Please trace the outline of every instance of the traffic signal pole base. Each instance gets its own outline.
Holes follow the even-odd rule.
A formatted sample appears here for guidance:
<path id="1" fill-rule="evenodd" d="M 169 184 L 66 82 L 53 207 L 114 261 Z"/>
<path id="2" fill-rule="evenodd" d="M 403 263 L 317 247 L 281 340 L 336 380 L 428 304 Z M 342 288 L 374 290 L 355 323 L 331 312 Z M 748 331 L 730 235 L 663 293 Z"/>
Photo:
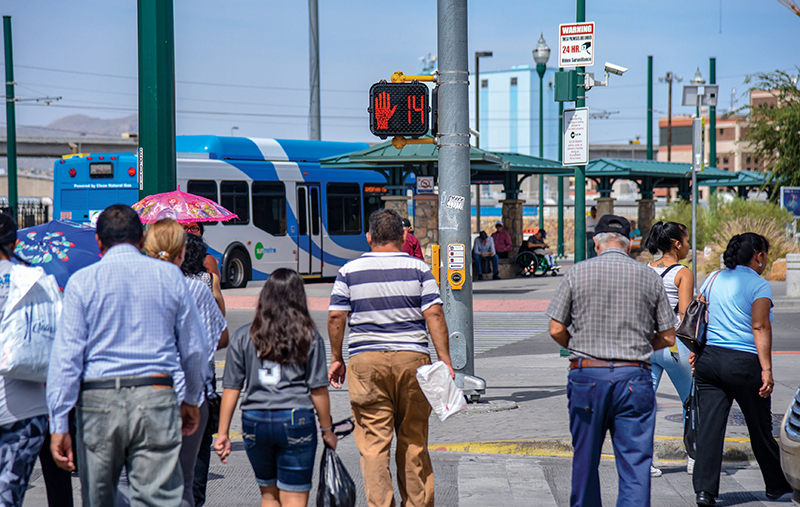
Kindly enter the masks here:
<path id="1" fill-rule="evenodd" d="M 456 371 L 455 384 L 461 388 L 464 395 L 470 403 L 477 403 L 479 400 L 481 395 L 484 395 L 486 391 L 486 381 L 480 377 L 469 375 Z"/>

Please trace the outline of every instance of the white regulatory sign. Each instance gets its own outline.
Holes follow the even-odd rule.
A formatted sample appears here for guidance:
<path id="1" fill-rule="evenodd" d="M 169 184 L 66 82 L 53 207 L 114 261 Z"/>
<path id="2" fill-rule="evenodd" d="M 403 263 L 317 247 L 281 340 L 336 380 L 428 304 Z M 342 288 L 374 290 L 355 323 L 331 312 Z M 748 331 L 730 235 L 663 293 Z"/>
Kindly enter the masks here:
<path id="1" fill-rule="evenodd" d="M 563 68 L 570 67 L 587 67 L 594 65 L 594 56 L 595 48 L 594 44 L 595 26 L 594 22 L 563 24 L 559 25 L 559 67 Z"/>
<path id="2" fill-rule="evenodd" d="M 465 269 L 465 245 L 461 244 L 449 244 L 448 247 L 447 259 L 448 265 L 448 269 L 453 270 L 458 270 Z"/>
<path id="3" fill-rule="evenodd" d="M 588 120 L 589 116 L 588 112 L 588 108 L 579 108 L 575 109 L 564 110 L 563 153 L 563 165 L 567 166 L 572 165 L 584 165 L 588 163 Z"/>

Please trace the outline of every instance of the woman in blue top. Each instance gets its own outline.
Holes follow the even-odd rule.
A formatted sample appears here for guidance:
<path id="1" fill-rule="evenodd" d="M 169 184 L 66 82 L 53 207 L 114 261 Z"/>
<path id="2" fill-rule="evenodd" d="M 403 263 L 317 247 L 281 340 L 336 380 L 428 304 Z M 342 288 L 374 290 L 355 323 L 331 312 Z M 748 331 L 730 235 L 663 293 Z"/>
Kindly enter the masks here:
<path id="1" fill-rule="evenodd" d="M 765 482 L 767 499 L 774 500 L 792 491 L 781 470 L 779 448 L 772 435 L 771 398 L 774 382 L 772 375 L 771 350 L 772 335 L 771 328 L 772 312 L 771 289 L 769 283 L 759 276 L 766 270 L 769 241 L 757 233 L 745 233 L 732 237 L 723 256 L 726 268 L 710 276 L 700 291 L 709 303 L 709 319 L 706 345 L 701 354 L 689 356 L 694 368 L 698 393 L 699 421 L 695 470 L 693 480 L 697 504 L 705 506 L 715 505 L 715 497 L 719 494 L 720 473 L 726 425 L 732 402 L 736 401 L 741 409 L 746 421 L 753 451 Z"/>

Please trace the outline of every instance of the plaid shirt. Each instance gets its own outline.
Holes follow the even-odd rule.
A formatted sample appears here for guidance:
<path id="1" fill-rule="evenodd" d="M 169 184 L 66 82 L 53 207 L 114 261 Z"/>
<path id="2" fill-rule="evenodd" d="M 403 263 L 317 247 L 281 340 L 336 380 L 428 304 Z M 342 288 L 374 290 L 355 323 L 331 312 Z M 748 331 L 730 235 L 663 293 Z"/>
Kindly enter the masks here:
<path id="1" fill-rule="evenodd" d="M 545 313 L 551 318 L 569 327 L 571 337 L 569 343 L 570 359 L 587 358 L 649 362 L 653 349 L 651 343 L 656 331 L 666 331 L 674 326 L 675 318 L 661 279 L 651 268 L 630 258 L 625 251 L 617 247 L 608 247 L 597 257 L 578 263 L 566 273 Z"/>

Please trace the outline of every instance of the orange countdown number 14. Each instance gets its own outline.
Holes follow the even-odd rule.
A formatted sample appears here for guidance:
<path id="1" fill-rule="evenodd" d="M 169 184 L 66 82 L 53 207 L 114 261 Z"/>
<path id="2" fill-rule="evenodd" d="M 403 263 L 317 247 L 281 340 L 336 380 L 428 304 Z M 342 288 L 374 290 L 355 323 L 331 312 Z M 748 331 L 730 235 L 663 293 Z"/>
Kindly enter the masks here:
<path id="1" fill-rule="evenodd" d="M 416 105 L 416 96 L 411 96 L 411 94 L 408 98 L 408 123 L 411 124 L 412 122 L 412 111 L 420 112 L 420 123 L 424 123 L 424 113 L 425 109 L 424 104 L 424 95 L 420 97 L 420 105 L 418 108 Z"/>

